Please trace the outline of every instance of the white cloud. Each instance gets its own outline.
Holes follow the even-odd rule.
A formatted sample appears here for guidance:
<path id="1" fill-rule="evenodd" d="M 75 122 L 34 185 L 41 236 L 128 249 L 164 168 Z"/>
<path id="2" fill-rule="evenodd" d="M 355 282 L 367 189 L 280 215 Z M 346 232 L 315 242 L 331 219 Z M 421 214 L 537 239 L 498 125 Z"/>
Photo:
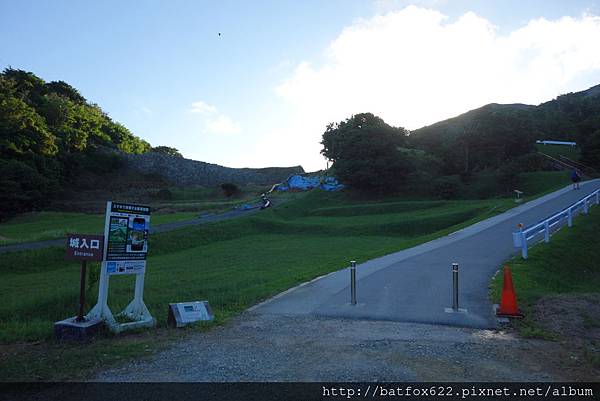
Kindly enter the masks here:
<path id="1" fill-rule="evenodd" d="M 206 127 L 209 132 L 222 135 L 233 135 L 241 133 L 241 128 L 239 124 L 235 122 L 228 117 L 224 115 L 220 114 L 216 118 L 207 120 Z"/>
<path id="2" fill-rule="evenodd" d="M 240 125 L 227 116 L 219 112 L 217 108 L 214 106 L 202 101 L 197 101 L 192 103 L 191 107 L 189 111 L 195 114 L 200 114 L 202 117 L 205 132 L 220 135 L 235 135 L 240 133 L 241 129 Z"/>
<path id="3" fill-rule="evenodd" d="M 202 114 L 204 115 L 213 114 L 217 112 L 217 108 L 216 107 L 206 103 L 202 101 L 198 101 L 193 103 L 192 103 L 191 107 L 189 111 L 193 113 Z"/>
<path id="4" fill-rule="evenodd" d="M 320 168 L 325 164 L 318 154 L 320 137 L 327 123 L 344 119 L 355 113 L 372 111 L 391 124 L 413 129 L 450 117 L 491 102 L 504 103 L 517 102 L 535 104 L 549 100 L 559 94 L 582 89 L 575 86 L 583 77 L 600 79 L 600 16 L 584 15 L 578 18 L 566 17 L 550 21 L 542 18 L 530 21 L 524 26 L 502 36 L 491 22 L 471 12 L 451 21 L 438 11 L 412 6 L 403 9 L 360 21 L 344 29 L 325 51 L 325 62 L 318 66 L 306 61 L 298 64 L 292 75 L 276 88 L 276 92 L 290 107 L 294 116 L 288 125 L 264 140 L 264 152 L 273 152 L 280 145 L 292 160 L 300 150 L 312 152 L 304 164 L 312 168 Z"/>

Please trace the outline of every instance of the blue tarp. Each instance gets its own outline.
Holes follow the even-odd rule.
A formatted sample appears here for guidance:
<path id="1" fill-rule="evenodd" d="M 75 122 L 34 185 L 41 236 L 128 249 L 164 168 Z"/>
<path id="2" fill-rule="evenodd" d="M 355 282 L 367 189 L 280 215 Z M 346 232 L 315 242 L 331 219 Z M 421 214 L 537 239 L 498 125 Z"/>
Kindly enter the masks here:
<path id="1" fill-rule="evenodd" d="M 327 191 L 337 191 L 343 189 L 344 185 L 339 183 L 336 178 L 324 176 L 305 176 L 298 174 L 296 174 L 291 176 L 284 182 L 276 187 L 276 190 L 280 191 L 297 190 L 309 190 L 317 187 Z"/>
<path id="2" fill-rule="evenodd" d="M 338 182 L 338 180 L 334 177 L 323 177 L 320 187 L 322 189 L 328 191 L 336 191 L 340 190 L 344 188 L 344 185 Z"/>

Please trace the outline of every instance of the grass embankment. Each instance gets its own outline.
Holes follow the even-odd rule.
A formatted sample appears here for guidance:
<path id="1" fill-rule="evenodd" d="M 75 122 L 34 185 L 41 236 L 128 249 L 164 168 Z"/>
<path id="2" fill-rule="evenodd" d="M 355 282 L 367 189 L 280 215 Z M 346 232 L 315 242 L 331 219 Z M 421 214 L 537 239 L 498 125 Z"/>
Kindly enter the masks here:
<path id="1" fill-rule="evenodd" d="M 61 238 L 65 238 L 67 233 L 102 234 L 104 223 L 104 215 L 96 214 L 56 212 L 36 212 L 21 215 L 10 220 L 0 225 L 0 245 L 16 243 Z M 179 213 L 157 214 L 152 214 L 152 224 L 154 225 L 178 221 L 187 220 L 197 217 L 198 213 L 186 212 L 177 212 Z"/>
<path id="2" fill-rule="evenodd" d="M 600 300 L 600 249 L 598 235 L 600 231 L 600 207 L 595 206 L 590 209 L 589 215 L 582 215 L 575 218 L 573 228 L 564 228 L 552 236 L 550 243 L 541 243 L 531 248 L 527 261 L 517 256 L 506 263 L 512 270 L 513 281 L 519 304 L 525 315 L 525 319 L 512 322 L 522 336 L 571 342 L 578 341 L 583 345 L 585 355 L 596 367 L 600 367 L 600 341 L 597 335 L 589 337 L 589 333 L 600 331 L 600 308 L 597 304 Z M 492 297 L 496 303 L 500 301 L 503 280 L 501 272 L 492 280 Z"/>
<path id="3" fill-rule="evenodd" d="M 312 192 L 298 195 L 284 204 L 256 215 L 204 226 L 196 226 L 151 237 L 144 300 L 161 327 L 165 326 L 168 302 L 208 299 L 216 314 L 218 323 L 260 301 L 302 282 L 346 266 L 351 259 L 362 261 L 410 247 L 446 234 L 506 210 L 515 204 L 511 199 L 456 201 L 408 201 L 393 199 L 377 202 L 352 199 L 346 193 Z M 56 344 L 52 339 L 52 322 L 74 315 L 77 302 L 79 273 L 78 264 L 64 261 L 64 250 L 56 248 L 0 255 L 0 291 L 5 299 L 0 305 L 0 369 L 0 377 L 7 379 L 65 379 L 81 377 L 89 370 L 134 356 L 146 355 L 174 338 L 179 338 L 188 331 L 161 329 L 153 330 L 137 335 L 103 339 L 86 346 Z M 110 285 L 110 307 L 115 312 L 121 310 L 133 296 L 133 277 L 112 277 Z M 96 282 L 88 296 L 88 308 L 96 301 Z"/>
<path id="4" fill-rule="evenodd" d="M 98 213 L 80 213 L 49 211 L 22 214 L 0 224 L 0 245 L 4 245 L 25 242 L 64 238 L 66 234 L 71 232 L 93 234 L 99 234 L 103 233 L 104 214 Z M 172 199 L 161 201 L 150 199 L 138 203 L 149 204 L 153 211 L 151 221 L 152 225 L 156 225 L 173 222 L 193 219 L 204 213 L 216 213 L 231 209 L 246 202 L 255 202 L 259 200 L 260 187 L 250 186 L 241 189 L 240 195 L 229 198 L 224 196 L 219 188 L 205 188 L 201 187 L 183 188 L 175 188 L 171 190 Z"/>

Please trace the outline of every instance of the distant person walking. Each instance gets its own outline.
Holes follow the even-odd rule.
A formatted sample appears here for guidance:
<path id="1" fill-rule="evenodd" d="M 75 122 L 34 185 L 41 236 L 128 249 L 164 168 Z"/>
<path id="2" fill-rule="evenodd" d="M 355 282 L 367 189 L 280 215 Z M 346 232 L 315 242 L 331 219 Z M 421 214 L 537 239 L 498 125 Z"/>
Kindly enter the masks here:
<path id="1" fill-rule="evenodd" d="M 577 169 L 574 169 L 571 174 L 571 179 L 573 183 L 573 189 L 575 190 L 579 190 L 580 188 L 579 182 L 581 181 L 581 177 Z"/>

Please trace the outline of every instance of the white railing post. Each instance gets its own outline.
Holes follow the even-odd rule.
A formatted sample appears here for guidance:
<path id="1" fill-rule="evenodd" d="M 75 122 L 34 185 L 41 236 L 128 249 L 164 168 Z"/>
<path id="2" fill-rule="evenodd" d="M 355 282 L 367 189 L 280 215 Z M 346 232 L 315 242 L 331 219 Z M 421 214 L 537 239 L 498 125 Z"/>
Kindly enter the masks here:
<path id="1" fill-rule="evenodd" d="M 600 205 L 600 188 L 582 199 L 543 221 L 532 226 L 525 230 L 522 223 L 518 223 L 519 232 L 512 232 L 513 240 L 515 248 L 521 248 L 522 259 L 528 259 L 528 232 L 531 232 L 531 238 L 537 237 L 542 231 L 541 227 L 543 223 L 544 242 L 549 243 L 550 241 L 550 229 L 553 225 L 562 223 L 562 220 L 566 215 L 568 227 L 572 227 L 574 215 L 583 209 L 583 214 L 589 214 L 589 208 L 594 205 L 592 198 L 595 196 L 595 204 L 599 205 Z M 557 220 L 552 224 L 551 221 L 555 219 Z"/>
<path id="2" fill-rule="evenodd" d="M 521 237 L 522 253 L 522 257 L 523 259 L 527 259 L 528 258 L 527 239 L 527 238 L 524 232 L 522 230 L 521 233 Z"/>

